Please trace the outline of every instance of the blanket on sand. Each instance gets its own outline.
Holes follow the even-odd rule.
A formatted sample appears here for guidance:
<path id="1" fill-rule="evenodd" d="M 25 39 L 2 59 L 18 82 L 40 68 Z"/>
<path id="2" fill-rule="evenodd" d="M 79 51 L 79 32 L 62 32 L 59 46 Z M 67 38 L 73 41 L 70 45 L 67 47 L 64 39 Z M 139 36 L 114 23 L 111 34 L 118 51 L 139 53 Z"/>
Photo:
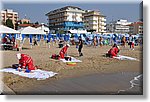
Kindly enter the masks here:
<path id="1" fill-rule="evenodd" d="M 50 77 L 52 77 L 56 75 L 57 74 L 59 74 L 51 71 L 46 71 L 38 69 L 36 70 L 32 70 L 31 73 L 26 73 L 22 71 L 20 72 L 15 69 L 11 68 L 7 68 L 5 69 L 1 69 L 0 72 L 7 72 L 19 75 L 20 76 L 31 78 L 36 78 L 38 80 L 44 80 Z"/>
<path id="2" fill-rule="evenodd" d="M 138 59 L 126 56 L 120 55 L 116 57 L 113 57 L 120 60 L 133 60 L 140 61 Z"/>
<path id="3" fill-rule="evenodd" d="M 68 61 L 64 59 L 59 59 L 65 63 L 67 62 L 82 62 L 82 61 L 77 59 L 73 57 L 71 57 L 71 61 L 69 59 Z"/>

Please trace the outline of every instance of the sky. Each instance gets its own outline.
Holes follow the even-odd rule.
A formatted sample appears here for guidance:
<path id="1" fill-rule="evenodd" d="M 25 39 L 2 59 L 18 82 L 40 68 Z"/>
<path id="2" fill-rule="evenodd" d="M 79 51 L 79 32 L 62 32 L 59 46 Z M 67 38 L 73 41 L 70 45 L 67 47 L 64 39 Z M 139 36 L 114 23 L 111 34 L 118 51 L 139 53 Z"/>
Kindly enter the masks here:
<path id="1" fill-rule="evenodd" d="M 102 14 L 106 16 L 106 23 L 107 23 L 113 20 L 124 19 L 128 20 L 129 22 L 133 22 L 138 21 L 139 17 L 139 3 L 141 2 L 131 2 L 133 3 L 128 2 L 124 3 L 125 2 L 115 3 L 109 3 L 91 2 L 93 3 L 80 2 L 74 3 L 76 2 L 70 3 L 72 2 L 67 2 L 61 3 L 63 2 L 58 3 L 54 2 L 55 3 L 50 2 L 34 3 L 33 2 L 29 3 L 16 2 L 14 3 L 10 2 L 6 2 L 2 4 L 3 8 L 1 9 L 12 9 L 17 12 L 19 13 L 19 19 L 21 19 L 25 17 L 25 16 L 30 19 L 32 23 L 34 23 L 38 21 L 39 23 L 43 23 L 47 24 L 48 22 L 48 17 L 44 15 L 52 10 L 53 10 L 66 6 L 76 6 L 82 8 L 80 9 L 89 10 L 99 10 Z"/>

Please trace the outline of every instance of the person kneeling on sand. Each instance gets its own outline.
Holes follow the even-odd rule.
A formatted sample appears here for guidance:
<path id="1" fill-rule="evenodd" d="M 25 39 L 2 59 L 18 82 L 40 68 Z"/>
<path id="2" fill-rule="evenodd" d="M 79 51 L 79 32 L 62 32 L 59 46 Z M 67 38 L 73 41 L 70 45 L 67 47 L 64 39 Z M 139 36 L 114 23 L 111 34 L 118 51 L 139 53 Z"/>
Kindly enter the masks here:
<path id="1" fill-rule="evenodd" d="M 118 54 L 120 50 L 119 46 L 116 45 L 118 44 L 114 44 L 111 49 L 110 49 L 106 55 L 107 56 L 112 57 L 112 58 L 116 56 L 118 55 L 116 54 Z"/>
<path id="2" fill-rule="evenodd" d="M 16 55 L 18 60 L 19 60 L 19 64 L 17 70 L 19 71 L 23 71 L 28 73 L 32 71 L 30 70 L 36 70 L 37 68 L 37 66 L 34 66 L 33 61 L 33 60 L 30 56 L 26 54 L 21 54 L 19 53 Z"/>
<path id="3" fill-rule="evenodd" d="M 70 46 L 69 44 L 66 44 L 61 50 L 59 54 L 61 59 L 65 59 L 64 58 L 67 53 L 67 51 Z"/>

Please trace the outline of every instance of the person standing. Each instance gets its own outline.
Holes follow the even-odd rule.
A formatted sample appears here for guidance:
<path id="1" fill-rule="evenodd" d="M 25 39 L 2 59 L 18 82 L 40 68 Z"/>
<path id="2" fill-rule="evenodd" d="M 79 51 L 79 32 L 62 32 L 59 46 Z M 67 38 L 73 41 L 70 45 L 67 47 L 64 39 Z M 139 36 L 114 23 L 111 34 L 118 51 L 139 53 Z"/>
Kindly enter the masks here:
<path id="1" fill-rule="evenodd" d="M 103 45 L 103 38 L 101 36 L 99 40 L 100 46 L 101 48 Z"/>
<path id="2" fill-rule="evenodd" d="M 79 37 L 79 42 L 78 46 L 80 46 L 78 48 L 79 56 L 83 56 L 82 50 L 83 46 L 83 39 L 82 41 L 81 37 Z"/>
<path id="3" fill-rule="evenodd" d="M 37 38 L 32 39 L 35 40 L 33 42 L 35 47 L 36 44 L 37 45 L 38 45 L 37 42 Z"/>
<path id="4" fill-rule="evenodd" d="M 133 49 L 134 51 L 134 45 L 132 44 L 134 44 L 133 40 L 134 40 L 132 35 L 130 33 L 129 39 L 129 43 L 130 49 Z"/>
<path id="5" fill-rule="evenodd" d="M 94 49 L 95 47 L 96 49 L 97 41 L 96 35 L 93 40 L 94 45 Z"/>
<path id="6" fill-rule="evenodd" d="M 122 43 L 122 46 L 125 47 L 126 39 L 124 35 L 122 38 L 122 42 L 121 40 Z"/>

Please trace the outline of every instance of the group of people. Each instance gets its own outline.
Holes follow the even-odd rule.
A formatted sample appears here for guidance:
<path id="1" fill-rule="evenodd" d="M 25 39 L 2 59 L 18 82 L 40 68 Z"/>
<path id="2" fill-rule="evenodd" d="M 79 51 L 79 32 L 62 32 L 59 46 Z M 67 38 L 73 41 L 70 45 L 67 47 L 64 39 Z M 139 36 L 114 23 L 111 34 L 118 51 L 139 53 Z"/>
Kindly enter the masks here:
<path id="1" fill-rule="evenodd" d="M 33 64 L 33 60 L 30 56 L 26 54 L 21 54 L 19 53 L 16 55 L 18 60 L 19 60 L 19 65 L 18 63 L 17 69 L 18 71 L 31 72 L 31 70 L 36 70 L 37 68 L 38 67 Z M 67 57 L 67 51 L 70 46 L 70 44 L 66 44 L 60 51 L 59 53 L 59 57 L 60 59 L 64 59 L 65 57 L 66 55 Z M 78 48 L 79 56 L 83 56 L 82 50 L 83 46 L 83 42 L 81 38 L 79 38 L 79 47 Z"/>
<path id="2" fill-rule="evenodd" d="M 65 44 L 67 45 L 65 46 L 61 49 L 59 55 L 61 56 L 59 57 L 63 59 L 65 56 L 66 54 L 67 56 L 67 49 L 71 46 L 69 44 Z M 79 39 L 78 48 L 79 56 L 83 56 L 82 50 L 83 46 L 83 42 L 80 36 Z"/>
<path id="3" fill-rule="evenodd" d="M 33 61 L 33 60 L 30 56 L 25 54 L 19 54 L 21 53 L 17 54 L 17 58 L 19 61 L 19 65 L 17 69 L 20 71 L 31 72 L 29 71 L 33 70 L 37 69 L 37 66 L 34 66 Z M 120 51 L 120 47 L 115 43 L 112 47 L 106 54 L 108 56 L 112 58 L 116 57 Z M 67 45 L 63 46 L 59 53 L 59 55 L 58 55 L 60 59 L 64 59 L 67 55 L 68 48 L 70 47 L 70 44 L 65 44 Z M 83 46 L 83 41 L 81 37 L 79 37 L 78 50 L 79 56 L 83 56 L 82 50 Z M 129 42 L 130 48 L 134 48 L 134 47 L 133 43 L 134 44 L 132 40 L 133 38 L 131 35 L 129 38 Z M 125 38 L 124 36 L 122 39 L 122 43 L 124 47 L 126 42 Z M 95 41 L 96 41 L 96 39 L 94 39 Z M 97 42 L 95 42 L 93 42 L 95 43 Z M 102 39 L 101 40 L 102 42 Z"/>
<path id="4" fill-rule="evenodd" d="M 5 45 L 0 47 L 5 50 L 9 49 L 13 50 L 12 49 L 18 48 L 17 47 L 16 41 L 14 35 L 12 35 L 10 39 L 9 35 L 6 34 L 1 40 L 0 42 L 2 42 L 0 43 Z"/>
<path id="5" fill-rule="evenodd" d="M 134 46 L 137 45 L 138 45 L 138 39 L 137 39 L 131 35 L 130 35 L 127 41 L 124 35 L 121 40 L 121 42 L 123 47 L 125 47 L 126 43 L 127 42 L 131 50 L 134 50 Z M 139 43 L 140 43 L 140 42 L 139 41 Z"/>

